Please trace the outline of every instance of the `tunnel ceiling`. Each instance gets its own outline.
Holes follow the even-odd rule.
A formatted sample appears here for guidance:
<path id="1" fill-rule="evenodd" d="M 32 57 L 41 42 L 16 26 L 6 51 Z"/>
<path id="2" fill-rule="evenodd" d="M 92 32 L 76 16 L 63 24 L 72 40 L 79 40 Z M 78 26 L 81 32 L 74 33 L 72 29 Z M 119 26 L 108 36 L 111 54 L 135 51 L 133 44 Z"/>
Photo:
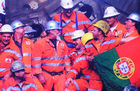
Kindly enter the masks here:
<path id="1" fill-rule="evenodd" d="M 13 20 L 18 19 L 22 21 L 27 24 L 34 23 L 32 22 L 36 23 L 40 23 L 45 24 L 45 22 L 49 20 L 53 15 L 60 11 L 59 8 L 60 10 L 60 0 L 5 0 L 7 1 L 6 6 L 7 6 L 7 10 L 6 21 L 9 23 L 11 23 Z M 120 12 L 124 14 L 128 14 L 134 11 L 136 11 L 140 10 L 140 1 L 138 0 L 74 0 L 75 3 L 82 1 L 85 3 L 87 3 L 91 4 L 92 1 L 100 2 L 100 7 L 104 9 L 104 6 L 107 5 L 111 5 L 115 6 L 119 11 L 120 9 Z M 95 5 L 90 5 L 92 6 L 94 6 Z"/>
<path id="2" fill-rule="evenodd" d="M 26 23 L 30 23 L 35 22 L 43 23 L 47 21 L 46 20 L 50 18 L 56 10 L 60 7 L 59 2 L 61 1 L 57 0 L 8 0 L 7 5 L 6 3 L 7 9 L 6 21 L 11 22 L 16 19 L 18 19 Z"/>

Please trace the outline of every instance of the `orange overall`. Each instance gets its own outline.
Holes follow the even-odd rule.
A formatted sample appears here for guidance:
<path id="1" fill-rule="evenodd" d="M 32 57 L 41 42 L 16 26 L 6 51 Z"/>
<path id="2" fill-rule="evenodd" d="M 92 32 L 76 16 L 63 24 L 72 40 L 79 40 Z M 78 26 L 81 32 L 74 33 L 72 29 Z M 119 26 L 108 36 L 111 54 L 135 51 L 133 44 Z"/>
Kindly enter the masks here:
<path id="1" fill-rule="evenodd" d="M 69 18 L 67 18 L 63 15 L 65 14 L 59 13 L 54 16 L 54 20 L 56 20 L 60 25 L 61 27 L 61 21 L 62 23 L 62 27 L 63 25 L 62 32 L 63 36 L 66 42 L 74 43 L 73 42 L 72 38 L 71 40 L 72 34 L 75 30 L 76 30 L 82 29 L 83 31 L 88 30 L 93 28 L 93 24 L 92 26 L 91 23 L 89 19 L 83 14 L 79 12 L 74 12 L 73 10 L 71 17 Z M 78 29 L 77 28 L 78 26 Z"/>
<path id="2" fill-rule="evenodd" d="M 23 37 L 21 46 L 19 47 L 16 42 L 15 42 L 13 38 L 11 39 L 10 44 L 10 48 L 15 51 L 19 54 L 20 54 L 21 58 L 20 62 L 21 60 L 24 64 L 26 68 L 25 69 L 26 73 L 31 73 L 32 71 L 31 72 L 31 67 L 32 53 L 33 44 L 32 40 L 31 40 L 27 38 L 25 38 Z"/>
<path id="3" fill-rule="evenodd" d="M 43 74 L 43 76 L 44 76 L 46 80 L 46 84 L 44 85 L 45 89 L 48 89 L 50 91 L 51 91 L 51 90 L 54 84 L 54 87 L 55 91 L 64 91 L 65 74 L 65 72 L 70 70 L 70 61 L 68 56 L 67 45 L 63 42 L 65 41 L 59 40 L 57 40 L 56 43 L 56 49 L 55 47 L 49 39 L 50 38 L 46 37 L 42 39 L 37 41 L 34 46 L 33 55 L 33 59 L 32 63 L 34 72 L 34 74 Z"/>
<path id="4" fill-rule="evenodd" d="M 19 54 L 15 51 L 10 49 L 10 48 L 9 44 L 8 46 L 4 48 L 4 49 L 0 54 L 0 77 L 4 77 L 9 71 L 9 69 L 11 65 L 12 62 L 16 60 L 20 60 L 21 58 Z"/>
<path id="5" fill-rule="evenodd" d="M 5 81 L 3 85 L 3 88 L 1 88 L 5 91 L 40 91 L 38 87 L 37 89 L 37 87 L 34 82 L 33 82 L 31 78 L 26 78 L 25 81 L 21 82 L 22 83 L 17 83 L 13 77 L 11 77 Z"/>
<path id="6" fill-rule="evenodd" d="M 139 34 L 137 29 L 135 28 L 132 32 L 128 32 L 128 31 L 125 33 L 123 37 L 125 38 L 128 37 L 139 37 Z"/>
<path id="7" fill-rule="evenodd" d="M 74 57 L 76 58 L 72 58 L 75 59 L 73 62 L 72 68 L 68 74 L 67 77 L 67 79 L 70 78 L 74 79 L 74 83 L 71 83 L 68 88 L 69 91 L 87 91 L 87 89 L 90 90 L 97 90 L 101 91 L 102 89 L 102 82 L 98 74 L 93 70 L 89 69 L 89 64 L 87 60 L 86 59 L 86 51 L 83 50 L 82 52 L 76 52 L 75 50 L 75 55 L 78 55 Z M 78 79 L 75 77 L 79 74 L 80 74 L 80 78 Z M 80 73 L 81 71 L 81 75 Z"/>
<path id="8" fill-rule="evenodd" d="M 119 45 L 120 41 L 120 38 L 110 37 L 105 37 L 104 40 L 99 41 L 91 40 L 90 43 L 95 46 L 96 49 L 97 47 L 97 51 L 100 53 L 102 53 L 113 48 L 114 48 Z"/>
<path id="9" fill-rule="evenodd" d="M 122 38 L 122 37 L 126 32 L 127 31 L 125 27 L 125 25 L 124 25 L 119 22 L 118 22 L 116 26 L 114 27 L 113 31 L 110 30 L 107 35 L 109 37 L 115 37 Z M 110 27 L 110 29 L 111 29 L 111 28 Z"/>
<path id="10" fill-rule="evenodd" d="M 20 55 L 15 51 L 11 50 L 9 45 L 7 45 L 4 49 L 4 50 L 0 52 L 0 89 L 1 89 L 3 82 L 3 80 L 2 80 L 4 77 L 5 76 L 9 74 L 10 74 L 10 67 L 13 61 L 18 60 L 20 59 Z"/>

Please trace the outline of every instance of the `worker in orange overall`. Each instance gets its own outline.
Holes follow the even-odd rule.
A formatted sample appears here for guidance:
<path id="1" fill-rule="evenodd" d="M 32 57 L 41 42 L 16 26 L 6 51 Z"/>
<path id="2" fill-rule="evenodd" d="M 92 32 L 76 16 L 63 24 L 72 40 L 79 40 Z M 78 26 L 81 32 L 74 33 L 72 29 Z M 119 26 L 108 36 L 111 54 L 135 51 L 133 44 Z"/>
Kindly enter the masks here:
<path id="1" fill-rule="evenodd" d="M 56 20 L 59 24 L 61 28 L 61 35 L 64 39 L 68 46 L 68 47 L 73 48 L 74 48 L 73 40 L 71 39 L 72 35 L 72 33 L 76 30 L 81 29 L 86 32 L 90 29 L 93 29 L 90 27 L 94 27 L 90 25 L 92 24 L 91 23 L 90 21 L 85 15 L 80 12 L 76 12 L 72 9 L 74 9 L 74 5 L 73 0 L 61 0 L 60 4 L 61 8 L 61 12 L 57 14 L 54 16 L 54 20 Z"/>
<path id="2" fill-rule="evenodd" d="M 22 56 L 21 61 L 25 64 L 26 68 L 25 69 L 27 74 L 33 72 L 31 71 L 31 67 L 32 53 L 33 44 L 32 40 L 29 39 L 24 37 L 25 28 L 23 27 L 25 26 L 21 21 L 17 20 L 16 20 L 14 21 L 13 21 L 11 25 L 14 31 L 14 34 L 10 42 L 10 47 L 15 51 L 20 54 L 21 58 Z"/>
<path id="3" fill-rule="evenodd" d="M 55 91 L 64 91 L 65 87 L 65 83 L 64 85 L 66 72 L 70 70 L 70 60 L 68 56 L 68 51 L 67 46 L 64 41 L 61 40 L 59 36 L 60 34 L 60 29 L 56 21 L 52 20 L 46 24 L 46 30 L 47 36 L 44 38 L 37 41 L 34 46 L 33 53 L 33 61 L 32 61 L 34 76 L 35 74 L 43 85 L 45 89 L 46 90 L 51 91 L 54 86 L 54 88 Z"/>
<path id="4" fill-rule="evenodd" d="M 110 6 L 106 8 L 104 14 L 103 18 L 107 21 L 110 27 L 110 29 L 108 33 L 106 35 L 109 37 L 116 37 L 121 39 L 125 32 L 126 32 L 125 25 L 121 23 L 117 20 L 119 14 L 120 16 L 120 13 L 112 6 Z"/>
<path id="5" fill-rule="evenodd" d="M 81 37 L 85 34 L 82 30 L 78 30 L 74 32 L 73 35 L 72 39 L 73 39 L 75 45 L 75 49 L 76 49 L 73 53 L 74 56 L 75 53 L 75 57 L 70 55 L 70 59 L 72 57 L 73 61 L 72 59 L 72 68 L 69 73 L 68 72 L 66 83 L 65 81 L 66 90 L 71 91 L 82 91 L 93 90 L 97 90 L 101 91 L 102 89 L 102 82 L 98 74 L 93 70 L 89 69 L 89 63 L 87 59 L 87 53 L 85 48 L 81 41 Z M 79 78 L 76 77 L 79 76 Z"/>
<path id="6" fill-rule="evenodd" d="M 33 45 L 34 45 L 32 40 L 29 39 L 24 37 L 25 31 L 25 26 L 21 21 L 17 20 L 16 20 L 14 21 L 13 21 L 11 25 L 14 31 L 14 34 L 11 40 L 10 41 L 10 48 L 18 53 L 21 58 L 20 57 L 20 61 L 25 65 L 25 70 L 26 76 L 31 77 L 34 82 L 36 83 L 38 88 L 40 88 L 40 91 L 43 91 L 44 89 L 41 84 L 37 78 L 33 76 L 32 71 L 31 63 L 32 59 L 32 53 Z"/>
<path id="7" fill-rule="evenodd" d="M 0 34 L 1 39 L 0 44 L 2 47 L 0 53 L 0 76 L 1 80 L 8 72 L 11 64 L 14 60 L 19 60 L 20 58 L 19 54 L 15 51 L 10 49 L 10 46 L 9 45 L 11 37 L 12 37 L 13 31 L 11 26 L 7 24 L 6 24 L 4 25 L 3 25 L 1 29 Z"/>
<path id="8" fill-rule="evenodd" d="M 19 55 L 16 51 L 12 50 L 11 49 L 9 45 L 11 37 L 12 37 L 13 31 L 12 27 L 8 24 L 5 24 L 1 27 L 0 32 L 0 40 L 1 38 L 0 43 L 0 90 L 2 87 L 3 81 L 5 81 L 9 76 L 10 78 L 10 71 L 9 69 L 11 64 L 14 60 L 18 60 L 20 59 Z"/>
<path id="9" fill-rule="evenodd" d="M 92 33 L 90 32 L 85 33 L 81 38 L 81 41 L 84 46 L 85 46 L 87 53 L 88 56 L 92 56 L 92 57 L 99 54 L 98 50 L 95 45 L 90 41 L 93 41 L 94 39 L 94 37 Z"/>
<path id="10" fill-rule="evenodd" d="M 107 37 L 106 34 L 108 33 L 109 29 L 109 24 L 106 22 L 102 20 L 97 21 L 94 25 L 94 26 L 93 30 L 88 31 L 92 33 L 93 33 L 94 39 L 90 41 L 100 54 L 101 53 L 102 53 L 115 47 L 119 45 L 120 43 L 120 38 L 111 37 Z M 86 47 L 88 45 L 87 43 Z"/>
<path id="11" fill-rule="evenodd" d="M 32 79 L 33 78 L 27 77 L 26 78 L 25 71 L 25 65 L 20 61 L 14 61 L 11 65 L 10 71 L 11 69 L 12 76 L 5 81 L 2 88 L 3 91 L 40 91 L 37 87 Z"/>
<path id="12" fill-rule="evenodd" d="M 131 13 L 127 18 L 127 20 L 125 22 L 125 26 L 127 30 L 127 31 L 124 35 L 121 41 L 122 42 L 124 43 L 132 40 L 138 37 L 139 37 L 139 35 L 138 31 L 136 27 L 138 24 L 139 22 L 140 24 L 140 15 L 137 13 Z"/>

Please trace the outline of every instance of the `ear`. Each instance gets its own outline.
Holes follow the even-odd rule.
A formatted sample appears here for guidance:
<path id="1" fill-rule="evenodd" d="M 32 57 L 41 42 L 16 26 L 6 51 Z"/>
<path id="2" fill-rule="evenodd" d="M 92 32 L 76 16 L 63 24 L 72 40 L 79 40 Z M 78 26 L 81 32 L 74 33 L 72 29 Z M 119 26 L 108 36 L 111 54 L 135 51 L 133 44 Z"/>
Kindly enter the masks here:
<path id="1" fill-rule="evenodd" d="M 133 27 L 136 23 L 134 22 L 132 22 Z"/>
<path id="2" fill-rule="evenodd" d="M 102 34 L 102 31 L 98 31 L 99 34 Z"/>

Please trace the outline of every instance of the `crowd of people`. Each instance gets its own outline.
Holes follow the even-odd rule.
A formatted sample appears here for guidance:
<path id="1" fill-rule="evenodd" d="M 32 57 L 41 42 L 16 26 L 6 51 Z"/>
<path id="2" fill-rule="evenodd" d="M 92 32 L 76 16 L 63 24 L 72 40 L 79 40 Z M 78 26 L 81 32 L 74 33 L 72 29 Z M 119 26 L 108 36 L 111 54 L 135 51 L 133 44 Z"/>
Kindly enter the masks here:
<path id="1" fill-rule="evenodd" d="M 94 60 L 94 56 L 126 43 L 135 39 L 139 37 L 138 30 L 136 26 L 140 21 L 140 16 L 137 12 L 132 12 L 127 18 L 124 24 L 120 23 L 117 18 L 121 14 L 112 6 L 110 6 L 105 9 L 103 18 L 95 23 L 96 24 L 91 24 L 91 21 L 83 14 L 79 12 L 75 12 L 73 9 L 74 5 L 72 0 L 61 0 L 60 4 L 62 9 L 60 13 L 56 14 L 53 18 L 53 20 L 48 21 L 44 27 L 42 33 L 40 33 L 40 37 L 36 39 L 32 38 L 28 38 L 25 36 L 27 29 L 25 25 L 20 20 L 16 20 L 9 24 L 5 24 L 1 23 L 0 32 L 0 91 L 103 91 L 103 84 L 102 80 L 96 70 L 96 65 L 92 64 L 92 60 Z"/>

